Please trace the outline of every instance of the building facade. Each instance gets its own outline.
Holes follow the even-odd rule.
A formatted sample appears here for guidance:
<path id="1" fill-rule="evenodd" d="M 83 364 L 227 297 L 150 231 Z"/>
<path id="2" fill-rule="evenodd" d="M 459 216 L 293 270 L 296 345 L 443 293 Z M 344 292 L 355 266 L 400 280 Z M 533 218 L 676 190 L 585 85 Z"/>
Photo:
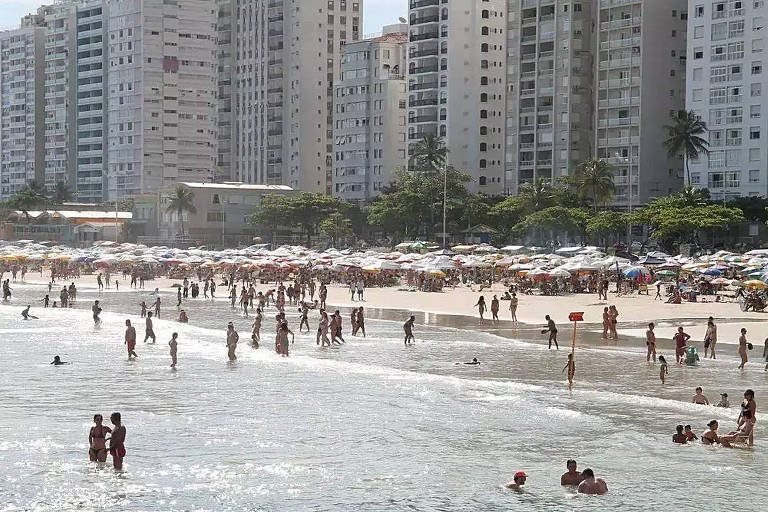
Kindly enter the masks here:
<path id="1" fill-rule="evenodd" d="M 248 183 L 267 184 L 283 184 L 300 190 L 328 193 L 330 189 L 333 164 L 333 86 L 341 77 L 341 48 L 347 43 L 359 40 L 362 17 L 363 0 L 337 0 L 302 2 L 291 0 L 241 0 L 233 11 L 234 16 L 232 41 L 234 60 L 232 134 L 234 141 L 232 179 Z"/>
<path id="2" fill-rule="evenodd" d="M 768 197 L 768 157 L 763 136 L 768 130 L 762 111 L 766 102 L 762 94 L 763 89 L 768 90 L 762 60 L 768 40 L 765 23 L 768 18 L 768 8 L 763 1 L 701 1 L 691 0 L 688 4 L 689 13 L 688 28 L 687 108 L 695 112 L 708 126 L 709 155 L 690 162 L 690 184 L 698 188 L 707 188 L 714 200 L 725 200 L 740 197 Z"/>
<path id="3" fill-rule="evenodd" d="M 366 201 L 378 196 L 382 188 L 392 180 L 394 170 L 407 167 L 406 118 L 406 106 L 407 98 L 405 74 L 408 25 L 384 26 L 383 36 L 347 44 L 344 48 L 342 58 L 342 78 L 335 87 L 334 108 L 334 168 L 332 180 L 332 190 L 334 195 L 350 201 Z"/>
<path id="4" fill-rule="evenodd" d="M 505 30 L 507 26 L 507 0 L 411 0 L 409 14 L 410 27 L 408 65 L 408 131 L 409 151 L 427 134 L 442 137 L 448 148 L 448 164 L 471 173 L 473 179 L 470 189 L 496 196 L 504 192 L 505 163 L 507 52 Z"/>
<path id="5" fill-rule="evenodd" d="M 508 30 L 506 176 L 505 193 L 515 195 L 524 183 L 530 183 L 540 178 L 553 182 L 571 173 L 578 164 L 594 155 L 594 96 L 596 91 L 593 71 L 595 50 L 594 20 L 596 5 L 589 2 L 565 0 L 538 3 L 527 0 L 508 0 Z"/>
<path id="6" fill-rule="evenodd" d="M 141 0 L 111 0 L 109 7 L 108 36 L 109 67 L 108 72 L 108 145 L 107 188 L 109 200 L 120 199 L 144 192 L 161 189 L 181 180 L 208 181 L 213 179 L 217 158 L 217 126 L 218 60 L 216 50 L 217 9 L 214 0 L 186 0 L 182 2 L 145 2 Z"/>
<path id="7" fill-rule="evenodd" d="M 683 162 L 681 158 L 668 158 L 663 144 L 668 135 L 663 126 L 669 125 L 674 114 L 685 107 L 686 38 L 688 9 L 686 0 L 668 0 L 661 2 L 650 0 L 599 0 L 596 74 L 598 82 L 596 102 L 596 157 L 605 160 L 616 168 L 614 205 L 629 208 L 647 203 L 650 198 L 666 195 L 680 189 L 683 184 Z"/>

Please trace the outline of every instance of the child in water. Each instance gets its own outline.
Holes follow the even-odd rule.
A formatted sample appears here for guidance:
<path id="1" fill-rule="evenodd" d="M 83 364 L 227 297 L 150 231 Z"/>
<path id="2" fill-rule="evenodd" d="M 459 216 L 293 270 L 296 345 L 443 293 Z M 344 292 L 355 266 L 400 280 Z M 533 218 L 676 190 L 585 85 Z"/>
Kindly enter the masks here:
<path id="1" fill-rule="evenodd" d="M 659 361 L 661 365 L 660 368 L 660 378 L 663 385 L 665 382 L 665 376 L 668 375 L 668 365 L 664 357 L 663 356 L 659 356 Z"/>
<path id="2" fill-rule="evenodd" d="M 568 354 L 568 360 L 566 365 L 562 371 L 565 372 L 566 368 L 568 371 L 568 385 L 569 391 L 572 391 L 573 381 L 574 376 L 575 372 L 575 364 L 572 352 L 571 354 Z"/>

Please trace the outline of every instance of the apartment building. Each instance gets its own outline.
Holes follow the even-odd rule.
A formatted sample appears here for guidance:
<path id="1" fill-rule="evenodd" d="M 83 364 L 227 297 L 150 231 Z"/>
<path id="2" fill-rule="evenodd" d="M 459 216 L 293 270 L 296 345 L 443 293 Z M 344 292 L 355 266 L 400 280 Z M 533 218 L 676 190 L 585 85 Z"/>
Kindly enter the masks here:
<path id="1" fill-rule="evenodd" d="M 193 0 L 157 2 L 145 2 L 141 0 L 112 0 L 109 6 L 107 92 L 108 116 L 108 159 L 106 183 L 109 200 L 119 199 L 144 192 L 161 189 L 179 181 L 207 182 L 213 179 L 217 158 L 217 121 L 218 63 L 216 43 L 217 35 L 217 10 L 215 0 Z"/>
<path id="2" fill-rule="evenodd" d="M 391 182 L 394 170 L 407 167 L 406 118 L 407 95 L 405 74 L 408 31 L 408 25 L 384 26 L 382 36 L 347 44 L 342 53 L 342 79 L 335 87 L 334 110 L 334 169 L 332 181 L 333 194 L 349 201 L 366 201 L 378 196 L 383 186 Z"/>
<path id="3" fill-rule="evenodd" d="M 235 152 L 232 121 L 233 78 L 234 68 L 234 60 L 232 38 L 234 33 L 233 24 L 237 22 L 233 17 L 236 8 L 234 0 L 216 0 L 217 14 L 218 89 L 217 104 L 218 139 L 217 148 L 217 159 L 214 180 L 218 182 L 229 180 L 232 175 L 232 159 Z"/>
<path id="4" fill-rule="evenodd" d="M 74 64 L 76 56 L 76 4 L 72 2 L 62 2 L 42 7 L 46 32 L 44 80 L 45 96 L 45 146 L 44 185 L 49 192 L 54 190 L 57 183 L 64 182 L 72 191 L 75 180 L 77 130 L 75 126 L 77 98 L 79 93 L 76 81 L 76 68 Z"/>
<path id="5" fill-rule="evenodd" d="M 710 154 L 690 162 L 690 184 L 698 188 L 707 188 L 714 200 L 725 200 L 741 197 L 768 196 L 768 160 L 764 135 L 768 136 L 768 127 L 761 111 L 768 110 L 762 91 L 768 87 L 763 69 L 765 47 L 768 40 L 765 24 L 768 19 L 768 8 L 762 0 L 729 0 L 715 1 L 691 0 L 688 4 L 689 13 L 688 28 L 687 107 L 707 123 Z"/>
<path id="6" fill-rule="evenodd" d="M 551 182 L 569 174 L 583 161 L 592 158 L 595 138 L 594 125 L 594 96 L 596 92 L 594 76 L 594 61 L 596 38 L 593 20 L 598 6 L 593 2 L 562 0 L 539 2 L 532 0 L 508 0 L 507 44 L 508 48 L 507 76 L 506 171 L 504 193 L 516 195 L 521 185 L 541 178 Z"/>
<path id="7" fill-rule="evenodd" d="M 408 132 L 409 150 L 428 134 L 441 136 L 449 149 L 448 163 L 470 173 L 473 178 L 470 188 L 474 191 L 495 195 L 504 193 L 506 120 L 507 40 L 505 32 L 507 25 L 507 0 L 410 0 L 409 7 L 408 104 Z"/>
<path id="8" fill-rule="evenodd" d="M 596 72 L 598 82 L 596 104 L 596 156 L 607 161 L 616 168 L 616 205 L 630 208 L 645 203 L 653 197 L 670 194 L 683 185 L 683 162 L 681 158 L 668 158 L 663 143 L 667 136 L 664 126 L 670 124 L 672 115 L 685 107 L 686 36 L 688 7 L 686 0 L 599 0 Z"/>
<path id="9" fill-rule="evenodd" d="M 76 6 L 76 49 L 74 63 L 77 83 L 75 104 L 76 112 L 76 129 L 72 129 L 76 137 L 76 155 L 75 180 L 71 188 L 78 202 L 99 203 L 105 200 L 104 183 L 107 162 L 106 141 L 107 132 L 106 77 L 107 61 L 106 22 L 109 3 L 102 0 L 86 0 Z"/>
<path id="10" fill-rule="evenodd" d="M 0 32 L 0 201 L 5 201 L 32 181 L 43 182 L 44 144 L 44 91 L 43 87 L 45 40 L 44 28 L 32 25 L 18 29 Z"/>
<path id="11" fill-rule="evenodd" d="M 284 185 L 300 190 L 330 193 L 333 165 L 333 104 L 334 84 L 341 79 L 341 48 L 346 44 L 359 40 L 363 0 L 315 0 L 298 2 L 294 0 L 241 0 L 234 10 L 232 45 L 234 58 L 232 132 L 234 140 L 232 179 L 248 183 Z"/>

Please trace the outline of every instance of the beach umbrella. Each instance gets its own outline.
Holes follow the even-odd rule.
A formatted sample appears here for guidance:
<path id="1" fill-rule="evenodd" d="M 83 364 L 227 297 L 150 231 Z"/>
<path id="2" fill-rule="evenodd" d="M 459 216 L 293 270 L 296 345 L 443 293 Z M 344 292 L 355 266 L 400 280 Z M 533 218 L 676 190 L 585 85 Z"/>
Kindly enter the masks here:
<path id="1" fill-rule="evenodd" d="M 673 277 L 677 275 L 677 272 L 675 272 L 671 270 L 662 270 L 655 272 L 654 276 L 661 277 Z"/>
<path id="2" fill-rule="evenodd" d="M 558 278 L 567 278 L 571 277 L 571 273 L 566 269 L 562 267 L 558 267 L 550 271 L 549 274 L 551 277 Z"/>
<path id="3" fill-rule="evenodd" d="M 722 277 L 719 277 L 712 280 L 711 283 L 715 285 L 728 285 L 732 282 L 731 281 L 727 279 Z"/>
<path id="4" fill-rule="evenodd" d="M 709 276 L 721 276 L 723 272 L 721 269 L 715 267 L 711 267 L 706 269 L 697 271 L 698 274 Z"/>
<path id="5" fill-rule="evenodd" d="M 764 289 L 768 288 L 768 284 L 762 281 L 758 280 L 748 280 L 743 283 L 743 286 L 748 288 L 759 289 Z"/>
<path id="6" fill-rule="evenodd" d="M 623 275 L 628 278 L 632 278 L 635 279 L 639 276 L 645 277 L 650 273 L 643 267 L 635 267 L 631 267 L 623 271 Z"/>

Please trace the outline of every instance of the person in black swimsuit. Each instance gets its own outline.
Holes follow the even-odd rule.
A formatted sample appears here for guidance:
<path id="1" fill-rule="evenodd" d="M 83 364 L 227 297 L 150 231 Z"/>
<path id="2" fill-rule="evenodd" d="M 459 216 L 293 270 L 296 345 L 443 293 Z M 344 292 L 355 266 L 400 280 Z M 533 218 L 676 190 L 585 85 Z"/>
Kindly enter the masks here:
<path id="1" fill-rule="evenodd" d="M 103 419 L 102 414 L 95 414 L 93 420 L 96 425 L 89 430 L 89 453 L 90 461 L 95 462 L 106 462 L 108 452 L 107 452 L 105 435 L 112 432 L 110 428 L 102 425 Z"/>

